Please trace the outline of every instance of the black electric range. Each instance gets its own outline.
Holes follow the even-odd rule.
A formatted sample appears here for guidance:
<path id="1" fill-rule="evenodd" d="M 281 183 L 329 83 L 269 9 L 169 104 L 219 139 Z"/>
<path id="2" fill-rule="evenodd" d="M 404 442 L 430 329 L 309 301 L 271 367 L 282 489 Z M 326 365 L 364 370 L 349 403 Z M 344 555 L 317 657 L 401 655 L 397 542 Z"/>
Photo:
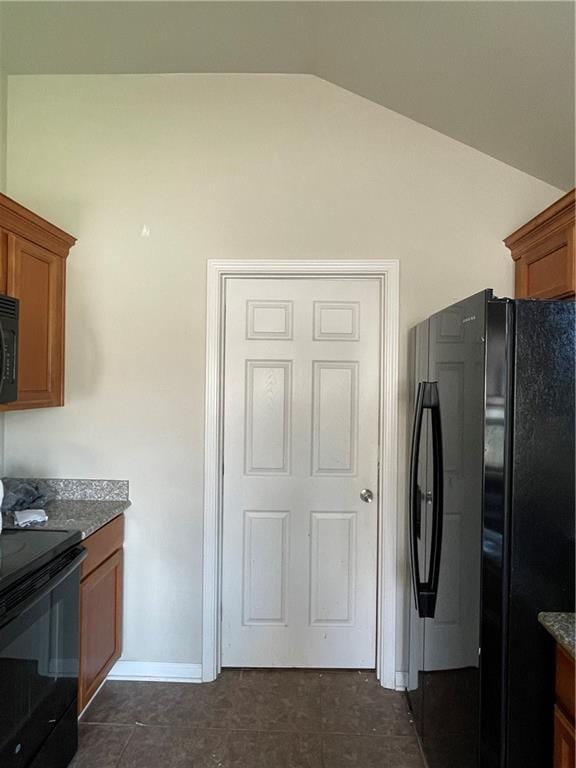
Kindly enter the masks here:
<path id="1" fill-rule="evenodd" d="M 33 530 L 29 529 L 4 529 L 0 535 L 0 594 L 9 588 L 16 582 L 26 577 L 33 572 L 40 569 L 52 560 L 81 541 L 81 533 L 76 531 Z"/>
<path id="2" fill-rule="evenodd" d="M 77 750 L 77 693 L 79 662 L 79 603 L 80 565 L 86 554 L 80 545 L 81 534 L 77 531 L 17 530 L 7 529 L 0 534 L 0 767 L 5 768 L 66 768 Z"/>

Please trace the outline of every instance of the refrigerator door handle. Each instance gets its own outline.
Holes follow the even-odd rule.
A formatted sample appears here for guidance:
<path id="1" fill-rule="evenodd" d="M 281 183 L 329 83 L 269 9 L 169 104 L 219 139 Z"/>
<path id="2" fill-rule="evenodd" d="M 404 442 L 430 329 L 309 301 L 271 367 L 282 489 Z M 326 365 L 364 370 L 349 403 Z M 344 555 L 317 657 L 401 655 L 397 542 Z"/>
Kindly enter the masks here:
<path id="1" fill-rule="evenodd" d="M 442 543 L 443 515 L 443 448 L 439 399 L 437 382 L 430 382 L 430 397 L 433 461 L 433 487 L 432 508 L 433 512 L 432 535 L 430 559 L 430 568 L 427 583 L 427 593 L 423 606 L 426 616 L 433 618 L 435 614 L 440 570 Z"/>
<path id="2" fill-rule="evenodd" d="M 415 519 L 416 539 L 421 539 L 422 508 L 423 499 L 424 499 L 426 495 L 421 493 L 423 492 L 418 484 L 417 487 L 417 499 Z"/>
<path id="3" fill-rule="evenodd" d="M 419 382 L 418 387 L 414 415 L 411 448 L 409 495 L 410 541 L 410 550 L 412 579 L 416 608 L 420 614 L 420 603 L 419 596 L 421 587 L 418 554 L 418 541 L 421 531 L 421 511 L 419 507 L 421 503 L 421 493 L 419 493 L 418 476 L 418 471 L 421 431 L 424 405 L 424 382 Z"/>
<path id="4" fill-rule="evenodd" d="M 443 461 L 440 410 L 437 382 L 420 382 L 418 386 L 413 426 L 411 452 L 409 497 L 410 515 L 410 547 L 413 585 L 417 610 L 420 617 L 434 618 L 440 566 L 443 516 Z M 421 581 L 418 554 L 418 539 L 420 535 L 420 506 L 422 497 L 418 484 L 418 469 L 422 421 L 424 409 L 429 409 L 431 413 L 434 491 L 432 495 L 433 514 L 430 561 L 428 577 L 426 581 Z"/>

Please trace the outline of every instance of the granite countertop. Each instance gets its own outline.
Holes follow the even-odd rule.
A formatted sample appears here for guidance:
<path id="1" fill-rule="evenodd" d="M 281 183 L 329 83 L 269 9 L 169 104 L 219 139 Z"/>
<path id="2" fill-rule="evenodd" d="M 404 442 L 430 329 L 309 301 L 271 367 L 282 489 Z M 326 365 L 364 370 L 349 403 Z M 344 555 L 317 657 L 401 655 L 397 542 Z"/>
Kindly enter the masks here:
<path id="1" fill-rule="evenodd" d="M 576 635 L 576 613 L 542 612 L 538 614 L 538 619 L 541 623 L 558 643 L 573 657 L 575 657 Z"/>
<path id="2" fill-rule="evenodd" d="M 44 523 L 32 524 L 30 528 L 53 530 L 80 530 L 83 540 L 94 533 L 130 507 L 131 503 L 128 497 L 128 482 L 109 480 L 84 480 L 42 479 L 43 482 L 50 486 L 56 498 L 44 505 L 48 520 Z M 9 518 L 5 522 L 6 529 L 13 527 Z"/>
<path id="3" fill-rule="evenodd" d="M 121 501 L 111 500 L 54 500 L 46 505 L 45 510 L 49 520 L 45 523 L 37 524 L 29 527 L 51 530 L 81 530 L 83 540 L 94 533 L 126 510 L 132 503 L 128 500 Z"/>

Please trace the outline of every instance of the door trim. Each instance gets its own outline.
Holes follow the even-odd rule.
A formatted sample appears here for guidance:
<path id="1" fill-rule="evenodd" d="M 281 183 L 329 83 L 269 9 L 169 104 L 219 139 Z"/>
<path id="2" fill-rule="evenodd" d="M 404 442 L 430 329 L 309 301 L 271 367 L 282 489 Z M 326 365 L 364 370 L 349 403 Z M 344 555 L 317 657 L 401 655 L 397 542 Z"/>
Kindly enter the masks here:
<path id="1" fill-rule="evenodd" d="M 376 671 L 382 686 L 393 689 L 397 688 L 397 668 L 396 664 L 398 567 L 397 562 L 398 491 L 397 486 L 398 458 L 398 348 L 399 326 L 399 260 L 209 260 L 207 266 L 206 392 L 205 401 L 203 569 L 202 673 L 204 682 L 215 680 L 221 669 L 222 502 L 224 327 L 224 301 L 226 281 L 235 278 L 322 277 L 379 278 L 381 286 L 381 305 L 382 319 L 379 423 L 378 552 L 377 658 Z"/>

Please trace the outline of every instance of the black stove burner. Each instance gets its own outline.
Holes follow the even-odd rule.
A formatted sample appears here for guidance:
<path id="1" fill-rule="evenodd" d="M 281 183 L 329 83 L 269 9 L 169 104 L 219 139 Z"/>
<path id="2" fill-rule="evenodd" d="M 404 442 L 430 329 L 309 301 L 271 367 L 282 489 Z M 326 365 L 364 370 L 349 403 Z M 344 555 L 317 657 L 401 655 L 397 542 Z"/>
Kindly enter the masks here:
<path id="1" fill-rule="evenodd" d="M 43 566 L 63 552 L 77 544 L 81 539 L 81 533 L 77 531 L 25 530 L 4 529 L 0 535 L 0 594 L 18 581 Z"/>

